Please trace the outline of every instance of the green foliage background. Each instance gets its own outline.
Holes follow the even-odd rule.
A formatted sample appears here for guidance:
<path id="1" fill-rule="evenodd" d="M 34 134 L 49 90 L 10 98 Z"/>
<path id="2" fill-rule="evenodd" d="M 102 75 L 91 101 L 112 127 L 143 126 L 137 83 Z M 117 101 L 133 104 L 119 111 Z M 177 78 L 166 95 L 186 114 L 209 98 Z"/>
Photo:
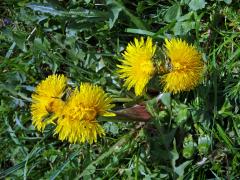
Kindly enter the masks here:
<path id="1" fill-rule="evenodd" d="M 0 5 L 0 144 L 0 178 L 15 179 L 146 179 L 235 179 L 240 176 L 240 128 L 240 75 L 240 2 L 236 0 L 183 0 L 179 1 L 151 0 L 142 1 L 114 0 L 18 0 L 1 0 Z M 146 100 L 147 108 L 153 117 L 151 121 L 146 123 L 134 122 L 106 122 L 102 123 L 108 135 L 93 145 L 85 144 L 71 144 L 57 140 L 52 133 L 51 128 L 47 129 L 42 133 L 37 132 L 32 125 L 29 107 L 31 100 L 31 94 L 38 82 L 53 73 L 64 73 L 76 86 L 81 82 L 91 82 L 101 86 L 114 97 L 117 110 Z M 127 92 L 122 86 L 122 82 L 115 72 L 119 57 L 129 41 L 141 36 L 151 36 L 161 48 L 165 37 L 180 37 L 196 45 L 202 53 L 206 68 L 205 76 L 202 84 L 193 91 L 176 95 L 162 94 L 159 103 L 155 98 L 162 89 L 157 81 L 150 84 L 148 95 L 137 99 L 132 92 Z M 159 58 L 162 52 L 159 47 Z"/>

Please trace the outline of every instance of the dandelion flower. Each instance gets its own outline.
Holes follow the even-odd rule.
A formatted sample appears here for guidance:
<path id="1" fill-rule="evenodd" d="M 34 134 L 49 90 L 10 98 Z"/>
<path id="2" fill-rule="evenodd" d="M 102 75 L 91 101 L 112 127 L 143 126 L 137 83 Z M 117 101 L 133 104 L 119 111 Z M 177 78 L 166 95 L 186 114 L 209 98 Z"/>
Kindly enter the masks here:
<path id="1" fill-rule="evenodd" d="M 66 140 L 72 143 L 80 142 L 81 143 L 88 142 L 91 144 L 97 141 L 97 136 L 101 137 L 105 135 L 104 129 L 102 127 L 97 121 L 96 118 L 98 116 L 112 116 L 115 115 L 107 111 L 114 106 L 111 103 L 111 99 L 103 90 L 103 89 L 97 86 L 86 83 L 81 84 L 79 89 L 75 89 L 71 94 L 66 103 L 63 111 L 59 117 L 58 116 L 57 126 L 55 130 L 55 134 L 58 134 L 60 140 Z"/>
<path id="2" fill-rule="evenodd" d="M 46 125 L 52 122 L 54 116 L 51 115 L 60 113 L 65 102 L 61 99 L 64 94 L 65 89 L 67 84 L 67 78 L 62 75 L 50 75 L 44 80 L 39 83 L 36 88 L 34 94 L 32 94 L 32 99 L 31 112 L 32 116 L 33 124 L 39 131 L 43 131 Z"/>
<path id="3" fill-rule="evenodd" d="M 118 73 L 120 74 L 120 78 L 124 79 L 124 86 L 129 90 L 133 87 L 134 87 L 136 96 L 141 95 L 142 95 L 143 91 L 144 91 L 145 87 L 153 75 L 154 73 L 154 65 L 152 59 L 154 55 L 156 49 L 156 45 L 153 45 L 152 40 L 149 36 L 146 41 L 147 42 L 144 42 L 144 38 L 142 36 L 140 40 L 139 40 L 135 38 L 134 43 L 130 42 L 127 47 L 124 53 L 123 54 L 123 59 L 121 59 L 122 65 L 118 65 L 119 68 Z"/>
<path id="4" fill-rule="evenodd" d="M 180 39 L 176 39 L 168 40 L 166 38 L 165 42 L 166 52 L 170 60 L 170 72 L 162 76 L 162 82 L 164 85 L 164 91 L 167 92 L 172 92 L 173 94 L 178 93 L 182 91 L 188 91 L 194 88 L 200 83 L 203 72 L 204 65 L 201 59 L 201 55 L 193 45 L 190 45 L 186 42 Z"/>

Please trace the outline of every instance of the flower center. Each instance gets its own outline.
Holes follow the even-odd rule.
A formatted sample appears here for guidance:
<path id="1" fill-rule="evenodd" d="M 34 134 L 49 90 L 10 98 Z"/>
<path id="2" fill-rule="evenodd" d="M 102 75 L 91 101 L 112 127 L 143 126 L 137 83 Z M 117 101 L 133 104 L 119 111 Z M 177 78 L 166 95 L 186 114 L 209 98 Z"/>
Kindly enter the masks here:
<path id="1" fill-rule="evenodd" d="M 50 113 L 54 113 L 52 112 L 57 113 L 55 112 L 60 111 L 64 104 L 64 102 L 60 99 L 52 98 L 52 99 L 48 104 L 46 107 L 46 110 Z"/>
<path id="2" fill-rule="evenodd" d="M 176 62 L 176 64 L 175 62 L 173 66 L 175 70 L 185 69 L 186 67 L 187 66 L 180 63 Z"/>
<path id="3" fill-rule="evenodd" d="M 96 118 L 97 114 L 96 110 L 93 108 L 84 108 L 82 109 L 83 115 L 82 113 L 82 118 L 87 120 L 90 121 L 94 120 Z"/>
<path id="4" fill-rule="evenodd" d="M 144 62 L 140 64 L 140 68 L 143 73 L 148 74 L 152 74 L 153 72 L 153 66 L 151 62 Z"/>

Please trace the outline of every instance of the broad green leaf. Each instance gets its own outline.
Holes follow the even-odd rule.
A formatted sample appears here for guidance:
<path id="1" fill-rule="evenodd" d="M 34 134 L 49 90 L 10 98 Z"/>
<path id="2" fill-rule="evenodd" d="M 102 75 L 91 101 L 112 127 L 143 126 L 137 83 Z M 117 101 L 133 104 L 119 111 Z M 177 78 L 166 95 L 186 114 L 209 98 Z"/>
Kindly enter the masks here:
<path id="1" fill-rule="evenodd" d="M 113 135 L 117 135 L 119 133 L 119 129 L 116 123 L 112 122 L 108 122 L 103 125 L 105 126 L 103 126 L 107 133 L 108 132 L 109 132 L 113 134 Z"/>
<path id="2" fill-rule="evenodd" d="M 109 28 L 111 29 L 114 25 L 116 21 L 118 18 L 119 14 L 122 10 L 122 8 L 118 6 L 114 6 L 114 4 L 111 8 L 111 13 L 109 19 Z"/>
<path id="3" fill-rule="evenodd" d="M 58 10 L 54 8 L 51 6 L 44 5 L 40 4 L 30 3 L 26 6 L 28 7 L 35 11 L 39 11 L 43 13 L 48 13 L 54 16 L 60 15 L 64 12 L 59 10 Z"/>
<path id="4" fill-rule="evenodd" d="M 177 112 L 177 116 L 175 117 L 174 121 L 179 125 L 183 123 L 188 119 L 189 115 L 188 106 L 184 105 L 185 104 L 180 104 L 180 105 L 176 107 L 175 111 Z"/>
<path id="5" fill-rule="evenodd" d="M 122 9 L 125 14 L 129 17 L 132 22 L 137 28 L 145 30 L 148 29 L 145 26 L 145 25 L 140 18 L 131 13 L 124 5 L 122 1 L 110 0 L 108 0 L 110 1 L 106 3 L 109 4 L 111 4 L 117 7 Z"/>
<path id="6" fill-rule="evenodd" d="M 163 93 L 160 95 L 160 99 L 163 104 L 168 107 L 172 106 L 171 105 L 171 94 L 169 93 Z"/>
<path id="7" fill-rule="evenodd" d="M 177 22 L 174 27 L 173 30 L 174 34 L 177 35 L 186 35 L 190 30 L 195 29 L 195 22 L 191 21 L 185 21 L 183 22 Z"/>
<path id="8" fill-rule="evenodd" d="M 176 21 L 179 16 L 180 18 L 181 12 L 181 8 L 179 4 L 175 4 L 169 8 L 166 13 L 164 17 L 164 20 L 167 22 L 171 22 Z"/>
<path id="9" fill-rule="evenodd" d="M 183 163 L 177 167 L 176 167 L 174 171 L 176 171 L 174 172 L 180 176 L 179 178 L 183 178 L 182 177 L 184 174 L 185 169 L 190 163 L 191 165 L 192 160 L 188 160 L 190 161 L 187 161 Z"/>
<path id="10" fill-rule="evenodd" d="M 189 4 L 190 9 L 195 11 L 201 9 L 203 9 L 204 8 L 206 4 L 205 0 L 191 0 L 191 2 Z"/>
<path id="11" fill-rule="evenodd" d="M 96 167 L 95 166 L 91 164 L 91 165 L 86 168 L 83 172 L 82 175 L 83 177 L 86 176 L 93 174 L 96 170 Z"/>
<path id="12" fill-rule="evenodd" d="M 91 0 L 84 0 L 87 4 L 91 2 Z"/>
<path id="13" fill-rule="evenodd" d="M 232 2 L 232 0 L 225 0 L 223 1 L 227 4 L 231 4 Z"/>
<path id="14" fill-rule="evenodd" d="M 192 10 L 191 12 L 188 13 L 184 15 L 177 18 L 178 23 L 179 22 L 189 20 L 192 18 L 193 14 Z"/>
<path id="15" fill-rule="evenodd" d="M 76 17 L 80 17 L 87 18 L 89 20 L 88 18 L 104 18 L 104 19 L 108 17 L 109 13 L 103 11 L 93 10 L 84 9 L 84 8 L 75 9 L 67 11 L 59 10 L 51 6 L 44 4 L 43 4 L 30 3 L 26 6 L 32 9 L 34 11 L 38 11 L 42 13 L 46 13 L 51 15 L 54 16 L 70 17 L 71 18 Z M 98 20 L 99 22 L 99 19 Z"/>
<path id="16" fill-rule="evenodd" d="M 20 31 L 17 32 L 13 32 L 13 39 L 18 47 L 23 51 L 26 52 L 27 51 L 25 43 L 26 39 L 26 34 L 22 32 L 18 32 Z"/>
<path id="17" fill-rule="evenodd" d="M 152 36 L 156 36 L 154 35 L 157 34 L 150 31 L 139 29 L 128 28 L 127 27 L 126 32 L 131 33 L 143 35 Z M 156 37 L 163 39 L 165 39 L 165 37 L 160 35 L 157 35 Z"/>
<path id="18" fill-rule="evenodd" d="M 35 38 L 34 41 L 34 50 L 36 51 L 40 51 L 47 52 L 50 47 L 50 44 L 46 38 L 43 39 L 43 40 L 40 38 Z"/>

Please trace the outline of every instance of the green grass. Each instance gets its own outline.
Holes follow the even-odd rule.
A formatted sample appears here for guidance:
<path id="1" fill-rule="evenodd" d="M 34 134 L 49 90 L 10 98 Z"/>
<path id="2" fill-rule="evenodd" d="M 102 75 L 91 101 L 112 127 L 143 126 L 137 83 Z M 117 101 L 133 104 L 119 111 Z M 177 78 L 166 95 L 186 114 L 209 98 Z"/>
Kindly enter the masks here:
<path id="1" fill-rule="evenodd" d="M 156 1 L 149 0 L 143 1 L 111 0 L 101 1 L 81 0 L 47 1 L 37 0 L 33 1 L 27 0 L 16 1 L 12 0 L 1 0 L 0 5 L 0 142 L 0 178 L 15 179 L 146 179 L 235 179 L 240 176 L 240 109 L 240 12 L 240 2 L 228 0 L 204 1 L 206 0 Z M 53 134 L 50 126 L 43 133 L 37 132 L 31 122 L 30 108 L 31 94 L 39 81 L 54 73 L 65 74 L 76 86 L 81 82 L 90 82 L 101 86 L 114 97 L 117 109 L 128 107 L 147 100 L 147 108 L 153 117 L 150 122 L 102 122 L 107 135 L 94 144 L 71 144 L 59 141 Z M 157 82 L 152 83 L 147 96 L 136 98 L 132 92 L 122 88 L 123 82 L 117 77 L 116 67 L 119 63 L 118 59 L 129 41 L 141 36 L 151 36 L 159 46 L 159 57 L 161 57 L 161 48 L 165 37 L 180 37 L 194 44 L 202 53 L 206 68 L 204 79 L 202 84 L 192 91 L 174 95 L 164 94 L 158 104 L 154 98 L 162 90 Z"/>

